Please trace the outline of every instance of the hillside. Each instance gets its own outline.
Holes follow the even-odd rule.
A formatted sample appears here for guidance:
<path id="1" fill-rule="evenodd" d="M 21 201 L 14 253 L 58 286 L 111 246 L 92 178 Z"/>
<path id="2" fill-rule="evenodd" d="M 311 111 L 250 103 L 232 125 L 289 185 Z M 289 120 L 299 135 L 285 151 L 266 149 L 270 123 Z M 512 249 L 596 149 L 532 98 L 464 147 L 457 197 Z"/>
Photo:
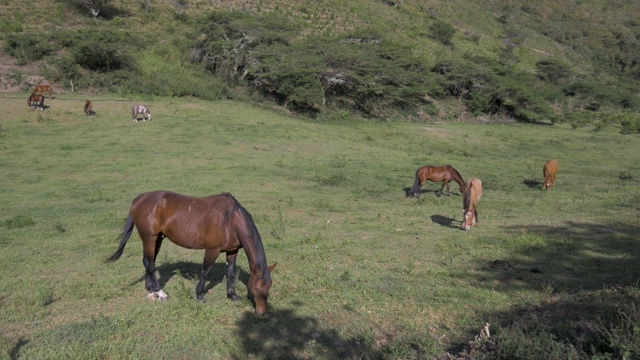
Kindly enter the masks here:
<path id="1" fill-rule="evenodd" d="M 633 111 L 640 109 L 640 20 L 640 4 L 624 1 L 420 1 L 203 1 L 62 0 L 38 3 L 27 9 L 12 1 L 0 2 L 3 65 L 0 69 L 0 91 L 27 90 L 40 81 L 52 83 L 59 92 L 103 92 L 168 96 L 192 96 L 204 99 L 234 98 L 249 101 L 266 101 L 311 116 L 324 112 L 341 118 L 347 114 L 374 118 L 431 121 L 475 119 L 509 119 L 543 123 L 567 121 L 577 126 L 624 121 L 639 122 Z M 102 5 L 95 19 L 86 4 Z"/>

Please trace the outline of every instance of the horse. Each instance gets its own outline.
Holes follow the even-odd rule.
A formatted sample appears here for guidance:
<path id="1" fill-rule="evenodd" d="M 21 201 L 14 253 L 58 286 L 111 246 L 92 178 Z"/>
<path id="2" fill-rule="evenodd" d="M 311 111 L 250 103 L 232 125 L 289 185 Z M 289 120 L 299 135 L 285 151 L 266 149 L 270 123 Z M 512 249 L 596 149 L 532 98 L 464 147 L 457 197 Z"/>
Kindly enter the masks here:
<path id="1" fill-rule="evenodd" d="M 52 87 L 49 85 L 39 85 L 37 86 L 36 86 L 33 92 L 34 93 L 38 93 L 43 94 L 48 93 L 48 96 L 52 99 L 53 99 L 52 94 Z"/>
<path id="2" fill-rule="evenodd" d="M 91 116 L 92 118 L 95 113 L 92 109 L 92 101 L 88 99 L 85 101 L 84 110 L 84 114 L 85 112 L 86 116 Z"/>
<path id="3" fill-rule="evenodd" d="M 138 122 L 137 115 L 139 114 L 143 114 L 143 121 L 149 120 L 150 121 L 152 120 L 152 116 L 147 106 L 145 105 L 137 105 L 132 107 L 132 118 L 133 122 L 137 123 Z"/>
<path id="4" fill-rule="evenodd" d="M 44 112 L 44 99 L 45 97 L 41 94 L 32 93 L 29 98 L 28 101 L 28 106 L 33 106 L 36 110 L 39 106 L 42 112 L 43 110 Z"/>
<path id="5" fill-rule="evenodd" d="M 249 212 L 230 193 L 226 193 L 199 198 L 166 191 L 154 191 L 140 194 L 134 199 L 120 235 L 120 243 L 116 252 L 107 260 L 114 261 L 119 259 L 135 226 L 143 243 L 143 263 L 146 274 L 147 299 L 167 300 L 168 296 L 162 289 L 155 275 L 156 270 L 155 262 L 164 238 L 168 238 L 177 245 L 191 249 L 205 249 L 204 258 L 199 281 L 196 288 L 196 297 L 198 301 L 204 301 L 205 281 L 215 262 L 221 252 L 226 252 L 227 297 L 233 301 L 241 300 L 235 290 L 235 270 L 236 259 L 239 249 L 243 247 L 249 261 L 250 277 L 247 286 L 255 301 L 255 314 L 262 315 L 266 314 L 268 293 L 272 283 L 271 274 L 276 264 L 268 266 L 260 234 Z"/>
<path id="6" fill-rule="evenodd" d="M 479 222 L 478 220 L 477 209 L 478 203 L 482 195 L 482 183 L 480 179 L 476 178 L 471 178 L 465 185 L 464 189 L 463 200 L 463 207 L 464 217 L 463 228 L 466 230 L 470 230 L 471 227 Z"/>
<path id="7" fill-rule="evenodd" d="M 409 196 L 414 196 L 419 199 L 421 189 L 425 184 L 427 180 L 434 182 L 442 182 L 442 186 L 439 190 L 441 196 L 445 185 L 447 189 L 447 195 L 450 196 L 449 182 L 453 180 L 458 183 L 461 193 L 463 192 L 463 188 L 465 183 L 462 177 L 458 171 L 450 165 L 436 166 L 430 166 L 426 165 L 419 168 L 416 172 L 414 185 L 409 192 Z"/>
<path id="8" fill-rule="evenodd" d="M 544 182 L 543 189 L 548 190 L 550 186 L 554 187 L 557 176 L 558 168 L 558 164 L 557 160 L 551 159 L 546 162 L 543 168 Z"/>

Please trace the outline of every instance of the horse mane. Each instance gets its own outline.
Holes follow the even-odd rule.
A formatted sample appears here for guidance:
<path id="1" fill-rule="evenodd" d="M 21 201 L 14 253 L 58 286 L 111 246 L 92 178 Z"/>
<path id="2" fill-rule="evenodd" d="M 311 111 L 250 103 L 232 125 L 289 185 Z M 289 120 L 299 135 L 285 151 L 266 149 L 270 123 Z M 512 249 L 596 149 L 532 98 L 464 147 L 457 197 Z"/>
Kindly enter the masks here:
<path id="1" fill-rule="evenodd" d="M 410 196 L 416 196 L 420 191 L 420 183 L 419 172 L 421 168 L 418 168 L 416 171 L 415 177 L 415 181 L 411 189 L 408 194 Z"/>
<path id="2" fill-rule="evenodd" d="M 464 210 L 468 210 L 471 200 L 471 183 L 467 183 L 465 186 L 465 189 L 463 197 L 463 206 Z"/>
<path id="3" fill-rule="evenodd" d="M 455 174 L 459 179 L 461 183 L 459 184 L 462 186 L 466 185 L 465 184 L 465 182 L 462 176 L 461 175 L 455 168 L 451 167 L 451 168 Z M 454 180 L 457 180 L 455 177 L 454 178 Z"/>
<path id="4" fill-rule="evenodd" d="M 231 193 L 226 192 L 222 194 L 231 198 L 234 204 L 230 214 L 240 211 L 246 222 L 250 235 L 251 240 L 253 243 L 255 251 L 255 260 L 257 265 L 259 265 L 262 272 L 262 276 L 265 281 L 269 281 L 271 280 L 266 259 L 266 256 L 260 234 L 251 215 L 239 202 Z"/>
<path id="5" fill-rule="evenodd" d="M 472 193 L 472 187 L 473 181 L 470 181 L 465 184 L 465 187 L 463 197 L 463 206 L 465 210 L 472 210 L 468 208 L 471 206 Z"/>

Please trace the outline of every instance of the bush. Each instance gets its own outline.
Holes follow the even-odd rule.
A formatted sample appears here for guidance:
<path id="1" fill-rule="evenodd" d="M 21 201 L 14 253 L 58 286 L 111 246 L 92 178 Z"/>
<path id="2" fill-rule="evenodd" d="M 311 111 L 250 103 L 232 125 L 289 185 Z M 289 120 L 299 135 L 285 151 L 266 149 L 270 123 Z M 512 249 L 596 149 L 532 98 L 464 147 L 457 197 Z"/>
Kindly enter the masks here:
<path id="1" fill-rule="evenodd" d="M 542 80 L 547 81 L 553 84 L 557 84 L 570 77 L 571 73 L 570 67 L 566 64 L 560 61 L 554 60 L 541 60 L 536 63 L 536 66 L 538 75 Z"/>
<path id="2" fill-rule="evenodd" d="M 18 33 L 9 33 L 5 39 L 5 51 L 10 55 L 14 57 L 18 60 L 18 64 L 22 65 L 39 60 L 52 53 L 54 48 L 46 39 L 42 39 L 42 36 Z"/>
<path id="3" fill-rule="evenodd" d="M 415 57 L 411 48 L 386 40 L 386 36 L 365 30 L 336 37 L 297 36 L 303 28 L 300 24 L 288 21 L 284 16 L 255 17 L 239 13 L 217 13 L 208 17 L 202 28 L 200 37 L 191 50 L 192 61 L 202 64 L 209 70 L 218 75 L 230 85 L 245 84 L 258 90 L 262 95 L 298 110 L 317 112 L 327 103 L 340 103 L 373 117 L 383 117 L 392 107 L 404 111 L 413 111 L 425 102 L 428 74 L 424 70 L 422 60 Z"/>
<path id="4" fill-rule="evenodd" d="M 429 27 L 430 33 L 432 38 L 438 41 L 444 45 L 453 45 L 452 40 L 454 36 L 457 31 L 457 29 L 450 24 L 439 20 L 437 20 Z"/>

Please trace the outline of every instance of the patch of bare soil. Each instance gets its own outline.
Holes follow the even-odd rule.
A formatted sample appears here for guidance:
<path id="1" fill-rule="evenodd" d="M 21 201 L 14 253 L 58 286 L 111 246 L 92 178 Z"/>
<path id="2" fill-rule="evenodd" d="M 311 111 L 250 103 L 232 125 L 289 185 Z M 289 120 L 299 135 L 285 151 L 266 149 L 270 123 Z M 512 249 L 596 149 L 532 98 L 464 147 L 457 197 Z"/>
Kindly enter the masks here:
<path id="1" fill-rule="evenodd" d="M 44 84 L 50 84 L 53 88 L 54 92 L 58 92 L 58 90 L 54 84 L 47 82 L 43 76 L 38 75 L 38 68 L 42 65 L 38 63 L 32 63 L 25 65 L 19 65 L 16 63 L 16 59 L 8 55 L 0 54 L 0 93 L 16 93 L 26 91 L 28 91 L 37 85 Z"/>

